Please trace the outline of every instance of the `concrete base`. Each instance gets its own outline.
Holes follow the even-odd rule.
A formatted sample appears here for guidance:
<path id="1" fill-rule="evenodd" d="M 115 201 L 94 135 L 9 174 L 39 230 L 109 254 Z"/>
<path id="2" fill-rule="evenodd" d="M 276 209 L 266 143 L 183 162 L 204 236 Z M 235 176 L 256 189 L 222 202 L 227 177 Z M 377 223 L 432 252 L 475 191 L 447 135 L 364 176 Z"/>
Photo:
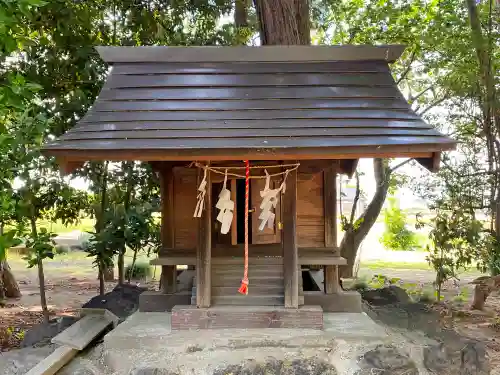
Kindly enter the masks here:
<path id="1" fill-rule="evenodd" d="M 147 291 L 140 294 L 139 299 L 139 312 L 170 312 L 175 305 L 187 305 L 191 303 L 191 291 L 184 291 L 178 292 L 174 294 L 163 294 L 162 292 L 154 291 Z"/>
<path id="2" fill-rule="evenodd" d="M 304 292 L 304 299 L 305 305 L 314 305 L 321 306 L 324 312 L 343 312 L 358 313 L 362 312 L 361 294 L 355 291 L 345 291 L 335 294 L 326 294 L 322 292 Z"/>
<path id="3" fill-rule="evenodd" d="M 249 364 L 263 362 L 270 358 L 286 362 L 287 367 L 300 358 L 320 359 L 333 363 L 337 369 L 337 374 L 353 375 L 358 368 L 359 356 L 376 345 L 390 339 L 384 329 L 364 314 L 354 313 L 332 313 L 324 314 L 324 330 L 310 329 L 243 329 L 187 330 L 171 331 L 171 313 L 147 313 L 137 312 L 104 337 L 102 361 L 112 370 L 108 374 L 124 374 L 139 373 L 138 369 L 148 369 L 148 374 L 159 373 L 209 375 L 235 373 L 252 373 L 256 371 L 239 371 L 237 366 L 253 361 Z M 288 370 L 275 373 L 293 373 Z M 327 373 L 322 371 L 311 371 L 311 373 Z M 294 373 L 307 373 L 302 370 Z M 303 368 L 309 368 L 310 362 Z M 104 375 L 108 373 L 96 372 Z M 231 365 L 235 367 L 225 368 Z"/>
<path id="4" fill-rule="evenodd" d="M 304 306 L 297 309 L 289 309 L 278 306 L 216 306 L 208 308 L 199 308 L 191 305 L 189 306 L 175 306 L 172 310 L 172 319 L 171 324 L 172 330 L 211 329 L 245 329 L 268 328 L 311 329 L 323 329 L 323 310 L 318 306 Z"/>

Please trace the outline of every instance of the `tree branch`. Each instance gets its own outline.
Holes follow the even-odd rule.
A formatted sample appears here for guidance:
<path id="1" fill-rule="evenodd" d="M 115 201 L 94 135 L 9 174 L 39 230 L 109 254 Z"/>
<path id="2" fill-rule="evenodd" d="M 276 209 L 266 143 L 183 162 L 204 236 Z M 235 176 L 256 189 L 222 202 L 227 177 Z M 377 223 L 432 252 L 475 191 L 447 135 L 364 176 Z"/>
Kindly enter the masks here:
<path id="1" fill-rule="evenodd" d="M 405 70 L 396 82 L 396 85 L 399 85 L 403 79 L 405 79 L 411 69 L 411 67 L 415 59 L 416 55 L 416 49 L 414 49 L 410 57 L 409 62 Z"/>
<path id="2" fill-rule="evenodd" d="M 359 173 L 357 172 L 355 173 L 356 183 L 356 190 L 355 195 L 351 209 L 350 221 L 348 222 L 352 225 L 353 225 L 356 211 L 356 208 L 359 201 L 360 195 L 360 184 Z"/>
<path id="3" fill-rule="evenodd" d="M 429 87 L 425 89 L 419 93 L 415 96 L 411 96 L 409 99 L 409 102 L 413 102 L 419 99 L 420 97 L 433 88 L 433 86 L 429 86 Z"/>
<path id="4" fill-rule="evenodd" d="M 411 159 L 408 159 L 398 164 L 392 168 L 389 169 L 389 174 L 391 174 L 396 170 L 401 167 L 413 160 L 413 158 L 409 158 Z"/>
<path id="5" fill-rule="evenodd" d="M 437 106 L 443 102 L 448 99 L 448 97 L 450 96 L 446 95 L 441 98 L 433 102 L 423 109 L 423 110 L 417 113 L 421 116 L 422 116 L 427 112 L 433 108 Z"/>

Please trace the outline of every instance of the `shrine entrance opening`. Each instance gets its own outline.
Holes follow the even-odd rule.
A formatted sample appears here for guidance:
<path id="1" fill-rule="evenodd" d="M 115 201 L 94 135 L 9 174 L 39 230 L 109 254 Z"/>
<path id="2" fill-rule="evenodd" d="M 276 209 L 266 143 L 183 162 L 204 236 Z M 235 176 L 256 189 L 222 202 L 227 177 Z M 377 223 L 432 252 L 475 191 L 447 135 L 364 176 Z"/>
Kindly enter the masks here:
<path id="1" fill-rule="evenodd" d="M 231 198 L 235 203 L 233 214 L 233 222 L 230 231 L 226 234 L 221 234 L 221 224 L 217 219 L 217 210 L 212 210 L 212 246 L 217 248 L 217 245 L 236 245 L 245 243 L 245 219 L 244 215 L 245 207 L 245 179 L 230 179 L 228 182 L 228 187 L 231 192 Z M 212 182 L 212 202 L 217 202 L 219 194 L 223 187 L 223 182 Z M 249 233 L 252 233 L 252 209 L 249 215 Z M 249 207 L 252 208 L 252 197 L 250 193 Z M 250 185 L 250 191 L 252 191 L 252 187 Z"/>
<path id="2" fill-rule="evenodd" d="M 245 241 L 245 180 L 239 178 L 229 179 L 227 185 L 231 192 L 231 198 L 235 203 L 233 221 L 230 231 L 226 234 L 221 234 L 221 224 L 217 219 L 218 210 L 212 210 L 212 246 L 217 248 L 217 245 L 243 245 Z M 250 183 L 248 231 L 249 231 L 249 244 L 257 245 L 260 244 L 277 244 L 281 243 L 281 235 L 280 231 L 281 221 L 281 199 L 278 200 L 278 205 L 274 210 L 276 217 L 273 227 L 266 227 L 262 230 L 259 230 L 260 218 L 259 220 L 260 210 L 259 206 L 262 199 L 259 192 L 264 189 L 265 180 L 259 179 L 252 179 Z M 223 186 L 223 182 L 212 182 L 212 202 L 217 202 L 219 194 Z M 271 188 L 277 188 L 281 183 L 281 179 L 271 180 Z"/>

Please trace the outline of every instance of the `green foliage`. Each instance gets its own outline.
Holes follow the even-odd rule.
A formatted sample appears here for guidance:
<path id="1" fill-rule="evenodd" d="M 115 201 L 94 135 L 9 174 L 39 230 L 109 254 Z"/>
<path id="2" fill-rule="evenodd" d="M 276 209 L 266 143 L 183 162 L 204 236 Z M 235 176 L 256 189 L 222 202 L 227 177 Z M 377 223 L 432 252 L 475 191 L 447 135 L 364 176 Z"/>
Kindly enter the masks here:
<path id="1" fill-rule="evenodd" d="M 125 269 L 125 274 L 128 278 L 133 279 L 139 279 L 150 278 L 152 275 L 152 271 L 151 266 L 147 263 L 137 263 L 133 265 L 132 264 L 128 265 Z"/>
<path id="2" fill-rule="evenodd" d="M 37 233 L 29 232 L 29 233 L 26 239 L 26 247 L 30 249 L 30 252 L 23 258 L 28 264 L 28 268 L 31 268 L 35 266 L 38 266 L 40 262 L 47 258 L 53 259 L 55 254 L 55 244 L 54 239 L 56 236 L 56 234 L 50 232 L 44 228 L 41 228 Z"/>
<path id="3" fill-rule="evenodd" d="M 57 245 L 54 250 L 56 255 L 61 255 L 69 253 L 70 249 L 68 246 L 64 245 Z"/>
<path id="4" fill-rule="evenodd" d="M 17 230 L 12 229 L 12 230 L 7 231 L 4 233 L 0 234 L 0 262 L 4 261 L 6 259 L 7 255 L 7 250 L 12 247 L 14 247 L 22 243 L 22 240 L 17 236 L 18 234 Z"/>
<path id="5" fill-rule="evenodd" d="M 363 279 L 356 279 L 352 287 L 354 290 L 361 291 L 369 289 L 369 285 L 367 281 Z"/>
<path id="6" fill-rule="evenodd" d="M 385 230 L 380 240 L 384 247 L 391 250 L 402 250 L 406 251 L 411 250 L 415 250 L 419 245 L 415 233 L 408 229 L 406 225 L 407 221 L 407 216 L 400 208 L 396 199 L 394 198 L 388 198 L 389 207 L 383 210 L 384 218 Z"/>
<path id="7" fill-rule="evenodd" d="M 432 303 L 436 301 L 435 297 L 433 292 L 428 290 L 422 290 L 416 297 L 417 302 L 426 303 Z"/>
<path id="8" fill-rule="evenodd" d="M 441 289 L 444 282 L 451 279 L 458 279 L 458 272 L 465 269 L 471 265 L 474 260 L 478 259 L 478 253 L 477 249 L 481 247 L 485 240 L 489 238 L 489 234 L 485 234 L 482 222 L 476 219 L 473 213 L 461 210 L 456 210 L 452 212 L 448 211 L 438 211 L 429 224 L 432 228 L 429 234 L 431 243 L 428 247 L 429 254 L 427 260 L 436 272 L 435 284 L 437 301 L 441 300 Z M 424 224 L 418 224 L 419 227 Z"/>

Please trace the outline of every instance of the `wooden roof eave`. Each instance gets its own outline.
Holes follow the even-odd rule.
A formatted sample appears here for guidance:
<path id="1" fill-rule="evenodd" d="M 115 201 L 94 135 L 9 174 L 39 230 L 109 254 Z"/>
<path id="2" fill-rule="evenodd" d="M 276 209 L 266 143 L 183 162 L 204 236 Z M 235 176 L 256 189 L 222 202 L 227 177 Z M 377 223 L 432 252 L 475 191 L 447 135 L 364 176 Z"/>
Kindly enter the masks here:
<path id="1" fill-rule="evenodd" d="M 323 159 L 340 160 L 340 172 L 352 176 L 357 166 L 357 160 L 361 158 L 413 158 L 431 172 L 438 171 L 441 151 L 450 151 L 455 149 L 456 144 L 451 142 L 443 145 L 436 144 L 433 148 L 428 145 L 393 145 L 389 147 L 366 147 L 327 149 L 328 150 L 316 149 L 256 150 L 237 149 L 231 150 L 220 149 L 216 150 L 172 150 L 97 150 L 90 152 L 86 150 L 72 150 L 46 148 L 42 152 L 48 156 L 56 157 L 61 166 L 61 170 L 65 173 L 70 173 L 83 165 L 87 161 L 138 161 L 153 162 L 158 161 L 185 162 L 201 160 L 219 161 L 244 160 L 318 160 Z"/>

